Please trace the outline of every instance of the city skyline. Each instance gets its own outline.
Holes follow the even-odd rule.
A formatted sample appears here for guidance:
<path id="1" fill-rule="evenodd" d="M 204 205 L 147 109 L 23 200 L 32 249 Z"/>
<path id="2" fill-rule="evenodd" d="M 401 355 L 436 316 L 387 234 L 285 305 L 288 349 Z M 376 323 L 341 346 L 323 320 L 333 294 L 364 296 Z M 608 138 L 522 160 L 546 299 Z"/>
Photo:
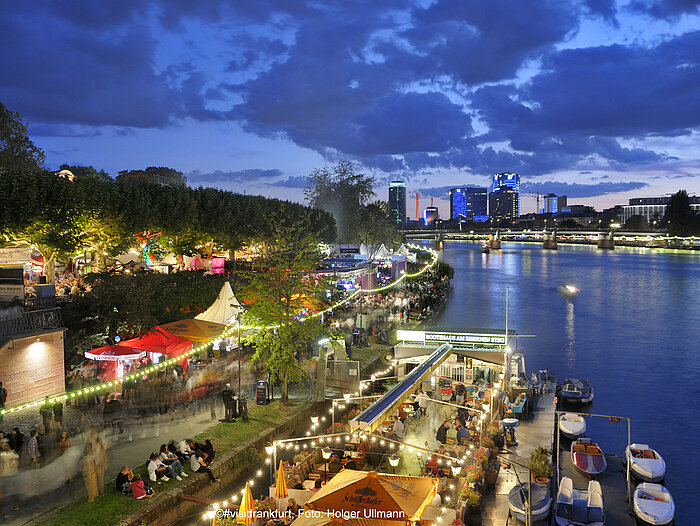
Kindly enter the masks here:
<path id="1" fill-rule="evenodd" d="M 0 81 L 0 101 L 28 122 L 30 138 L 47 153 L 46 167 L 56 169 L 61 163 L 93 165 L 114 175 L 120 170 L 166 165 L 184 172 L 192 186 L 212 186 L 302 201 L 305 178 L 313 169 L 348 159 L 377 178 L 377 197 L 384 199 L 390 180 L 406 180 L 408 195 L 419 192 L 423 210 L 432 196 L 444 216 L 449 207 L 449 187 L 486 186 L 493 173 L 512 171 L 522 175 L 521 213 L 535 212 L 535 193 L 567 195 L 570 202 L 604 208 L 627 203 L 630 198 L 664 196 L 684 188 L 691 194 L 700 194 L 700 150 L 697 146 L 700 127 L 700 68 L 695 57 L 700 44 L 700 15 L 694 2 L 574 1 L 515 5 L 504 1 L 463 4 L 441 1 L 369 5 L 298 2 L 206 2 L 195 5 L 155 1 L 122 3 L 116 8 L 85 2 L 43 2 L 0 7 L 8 26 L 0 38 L 5 50 L 0 65 L 8 74 Z"/>

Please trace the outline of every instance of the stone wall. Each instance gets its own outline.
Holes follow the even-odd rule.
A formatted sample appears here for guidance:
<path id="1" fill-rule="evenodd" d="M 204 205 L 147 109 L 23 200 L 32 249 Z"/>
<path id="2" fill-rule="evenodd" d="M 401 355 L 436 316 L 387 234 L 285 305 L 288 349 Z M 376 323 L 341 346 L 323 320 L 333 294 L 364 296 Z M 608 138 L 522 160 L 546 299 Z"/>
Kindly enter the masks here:
<path id="1" fill-rule="evenodd" d="M 240 477 L 245 470 L 254 468 L 269 469 L 263 462 L 239 465 L 238 457 L 251 446 L 261 452 L 264 460 L 264 447 L 277 439 L 287 437 L 292 431 L 305 432 L 310 426 L 310 416 L 318 414 L 323 414 L 328 411 L 326 404 L 320 403 L 296 413 L 280 423 L 278 427 L 267 431 L 242 443 L 235 449 L 217 457 L 211 467 L 214 475 L 220 480 L 216 483 L 210 483 L 207 476 L 194 474 L 181 482 L 177 486 L 155 496 L 147 505 L 120 521 L 117 526 L 140 526 L 145 523 L 151 526 L 166 526 L 192 513 L 193 509 L 202 505 L 197 503 L 183 500 L 183 495 L 206 499 L 210 499 L 224 487 L 230 484 Z M 261 493 L 267 494 L 267 488 L 256 488 L 252 489 L 255 496 Z"/>
<path id="2" fill-rule="evenodd" d="M 11 339 L 0 348 L 0 380 L 7 389 L 7 400 L 6 405 L 9 407 L 61 393 L 65 391 L 64 348 L 64 333 L 63 328 L 55 331 L 41 333 L 30 336 Z"/>

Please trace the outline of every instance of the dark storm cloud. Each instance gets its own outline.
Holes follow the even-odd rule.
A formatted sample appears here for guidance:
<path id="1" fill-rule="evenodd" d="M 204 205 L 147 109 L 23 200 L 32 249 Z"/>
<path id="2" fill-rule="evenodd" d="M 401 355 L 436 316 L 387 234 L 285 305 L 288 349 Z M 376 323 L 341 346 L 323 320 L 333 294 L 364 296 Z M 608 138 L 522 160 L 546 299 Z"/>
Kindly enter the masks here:
<path id="1" fill-rule="evenodd" d="M 224 171 L 218 170 L 206 173 L 196 170 L 184 174 L 187 178 L 189 184 L 193 186 L 200 185 L 219 185 L 227 183 L 240 183 L 263 182 L 282 175 L 281 171 L 277 169 L 270 169 L 266 170 L 260 169 L 250 169 L 239 171 Z"/>
<path id="2" fill-rule="evenodd" d="M 451 188 L 455 188 L 456 184 L 451 186 L 447 186 L 427 188 L 420 188 L 416 190 L 419 193 L 420 197 L 432 197 L 441 199 L 445 199 L 449 198 L 449 192 Z"/>
<path id="3" fill-rule="evenodd" d="M 521 184 L 521 193 L 541 194 L 553 193 L 557 195 L 565 195 L 570 198 L 580 198 L 597 197 L 605 195 L 635 190 L 649 186 L 644 182 L 604 182 L 592 184 L 567 183 L 552 181 L 544 182 L 525 182 Z"/>
<path id="4" fill-rule="evenodd" d="M 638 167 L 658 168 L 674 158 L 645 145 L 644 138 L 686 136 L 700 128 L 699 64 L 700 32 L 665 37 L 652 46 L 633 44 L 557 50 L 575 35 L 584 19 L 604 19 L 607 28 L 616 26 L 618 13 L 615 0 L 543 0 L 523 3 L 510 0 L 359 1 L 272 0 L 225 2 L 218 0 L 126 0 L 118 4 L 79 0 L 39 0 L 0 8 L 4 23 L 0 44 L 0 71 L 12 73 L 0 79 L 0 100 L 35 125 L 46 136 L 81 136 L 108 125 L 129 132 L 139 128 L 167 128 L 187 121 L 238 121 L 244 130 L 262 137 L 287 139 L 321 154 L 327 162 L 350 159 L 378 172 L 401 173 L 451 167 L 482 175 L 509 170 L 528 177 L 601 166 L 620 171 Z M 668 19 L 696 11 L 700 0 L 673 0 L 634 4 L 621 8 Z M 198 44 L 190 57 L 168 56 L 167 44 L 183 35 Z M 194 179 L 218 182 L 237 178 L 244 172 L 194 173 Z M 515 84 L 513 79 L 526 71 L 529 80 Z M 219 72 L 210 70 L 214 61 L 221 66 Z M 298 184 L 292 176 L 281 183 Z"/>

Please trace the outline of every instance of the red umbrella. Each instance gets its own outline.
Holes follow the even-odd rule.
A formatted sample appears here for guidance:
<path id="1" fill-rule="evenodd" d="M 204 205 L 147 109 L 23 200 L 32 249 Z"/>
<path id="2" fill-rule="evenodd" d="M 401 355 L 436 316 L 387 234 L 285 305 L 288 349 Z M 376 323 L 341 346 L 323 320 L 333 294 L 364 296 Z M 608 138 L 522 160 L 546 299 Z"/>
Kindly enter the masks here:
<path id="1" fill-rule="evenodd" d="M 132 360 L 142 358 L 146 356 L 146 352 L 132 347 L 120 345 L 111 345 L 103 347 L 97 348 L 84 353 L 84 356 L 89 359 L 107 361 Z"/>

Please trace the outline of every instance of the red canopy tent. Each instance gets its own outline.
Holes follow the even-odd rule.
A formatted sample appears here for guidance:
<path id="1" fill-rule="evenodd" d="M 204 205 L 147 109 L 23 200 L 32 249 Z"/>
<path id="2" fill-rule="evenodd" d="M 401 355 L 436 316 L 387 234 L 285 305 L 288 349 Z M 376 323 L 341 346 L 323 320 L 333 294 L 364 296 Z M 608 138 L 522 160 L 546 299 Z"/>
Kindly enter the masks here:
<path id="1" fill-rule="evenodd" d="M 156 353 L 168 356 L 174 358 L 192 350 L 193 346 L 192 341 L 180 338 L 164 331 L 156 330 L 156 331 L 128 340 L 122 341 L 117 345 L 136 348 L 148 352 L 152 360 L 153 358 L 152 353 Z M 187 371 L 187 360 L 183 359 L 179 363 Z"/>

